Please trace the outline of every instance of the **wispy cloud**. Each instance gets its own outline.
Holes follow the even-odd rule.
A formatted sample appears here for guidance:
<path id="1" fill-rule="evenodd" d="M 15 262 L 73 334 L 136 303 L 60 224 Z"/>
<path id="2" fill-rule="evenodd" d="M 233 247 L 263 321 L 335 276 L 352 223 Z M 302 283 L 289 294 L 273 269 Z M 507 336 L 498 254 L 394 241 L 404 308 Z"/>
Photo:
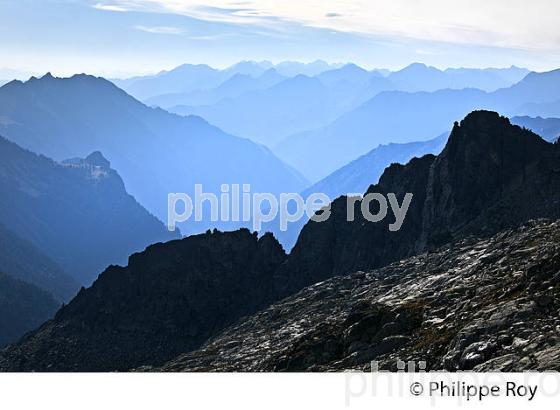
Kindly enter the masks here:
<path id="1" fill-rule="evenodd" d="M 363 35 L 486 46 L 535 50 L 559 51 L 560 26 L 557 22 L 560 6 L 559 0 L 534 0 L 529 8 L 525 0 L 471 0 L 467 2 L 452 2 L 448 0 L 347 0 L 343 2 L 339 0 L 249 0 L 244 1 L 228 0 L 112 0 L 111 8 L 118 7 L 147 11 L 185 15 L 207 21 L 252 25 L 274 29 L 285 23 Z"/>
<path id="2" fill-rule="evenodd" d="M 106 4 L 98 3 L 91 6 L 94 8 L 100 10 L 116 12 L 126 12 L 130 10 L 124 6 L 112 4 Z"/>
<path id="3" fill-rule="evenodd" d="M 135 26 L 136 31 L 137 30 L 149 33 L 158 34 L 166 34 L 179 35 L 184 33 L 184 32 L 181 28 L 177 27 L 167 26 L 148 26 L 139 25 Z"/>

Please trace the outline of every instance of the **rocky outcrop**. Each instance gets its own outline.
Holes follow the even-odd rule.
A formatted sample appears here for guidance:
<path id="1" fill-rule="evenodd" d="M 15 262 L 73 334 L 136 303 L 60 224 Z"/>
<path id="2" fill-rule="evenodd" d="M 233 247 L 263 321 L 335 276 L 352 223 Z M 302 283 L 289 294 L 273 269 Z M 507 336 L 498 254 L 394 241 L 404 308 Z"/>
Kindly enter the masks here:
<path id="1" fill-rule="evenodd" d="M 360 202 L 355 204 L 356 221 L 347 222 L 347 200 L 343 196 L 333 202 L 329 220 L 319 223 L 311 221 L 304 227 L 289 259 L 276 274 L 280 297 L 288 295 L 302 288 L 335 275 L 384 266 L 391 262 L 411 256 L 472 234 L 488 236 L 507 228 L 516 226 L 530 219 L 543 217 L 560 218 L 560 150 L 558 144 L 548 143 L 532 132 L 510 124 L 509 120 L 493 112 L 475 111 L 467 116 L 460 124 L 456 123 L 443 152 L 437 156 L 430 155 L 414 159 L 406 165 L 394 164 L 387 168 L 377 184 L 370 187 L 367 193 L 396 194 L 400 204 L 407 192 L 414 195 L 403 226 L 398 232 L 390 232 L 388 225 L 395 221 L 390 218 L 378 223 L 368 223 L 359 210 Z"/>
<path id="2" fill-rule="evenodd" d="M 397 370 L 397 360 L 426 362 L 427 370 L 521 371 L 526 370 L 560 370 L 560 222 L 539 220 L 514 230 L 508 230 L 486 239 L 469 238 L 427 253 L 394 263 L 384 268 L 336 277 L 309 287 L 255 315 L 246 318 L 209 341 L 203 348 L 171 360 L 159 369 L 165 371 L 317 371 L 370 370 L 370 361 L 377 361 L 380 369 Z"/>
<path id="3" fill-rule="evenodd" d="M 66 371 L 120 371 L 144 365 L 157 365 L 182 353 L 197 348 L 210 337 L 243 316 L 254 313 L 272 302 L 272 273 L 287 257 L 278 242 L 270 234 L 260 238 L 245 229 L 229 233 L 208 233 L 149 247 L 144 252 L 132 255 L 126 267 L 110 266 L 88 290 L 84 289 L 49 322 L 0 355 L 0 370 Z"/>

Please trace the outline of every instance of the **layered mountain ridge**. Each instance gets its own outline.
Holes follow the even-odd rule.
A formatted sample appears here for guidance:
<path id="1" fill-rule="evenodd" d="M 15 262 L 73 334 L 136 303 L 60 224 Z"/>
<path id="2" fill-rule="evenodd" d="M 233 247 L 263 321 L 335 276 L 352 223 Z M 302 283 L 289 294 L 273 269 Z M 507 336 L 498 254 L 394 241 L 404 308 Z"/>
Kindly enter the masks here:
<path id="1" fill-rule="evenodd" d="M 307 287 L 304 295 L 328 285 L 318 283 L 343 274 L 331 283 L 345 283 L 344 275 L 361 279 L 367 271 L 407 258 L 404 266 L 419 267 L 415 255 L 433 251 L 452 242 L 456 243 L 468 236 L 481 237 L 484 242 L 491 236 L 536 218 L 560 219 L 560 145 L 547 142 L 532 132 L 511 124 L 508 119 L 493 112 L 475 111 L 454 126 L 443 153 L 413 159 L 406 165 L 392 164 L 368 191 L 396 195 L 400 204 L 406 192 L 414 195 L 402 228 L 394 233 L 387 228 L 393 220 L 371 223 L 364 221 L 356 202 L 355 222 L 346 221 L 346 198 L 342 197 L 332 203 L 330 219 L 322 223 L 310 222 L 305 226 L 295 247 L 288 257 L 270 234 L 259 239 L 245 230 L 229 233 L 210 233 L 154 246 L 130 258 L 128 267 L 109 267 L 89 289 L 84 290 L 51 321 L 0 354 L 0 370 L 123 370 L 161 365 L 182 353 L 194 350 L 242 317 L 256 312 Z M 362 316 L 376 315 L 391 324 L 398 316 L 408 318 L 401 333 L 389 333 L 384 336 L 401 336 L 386 341 L 405 346 L 423 321 L 419 310 L 387 311 L 382 307 L 365 307 Z M 285 311 L 307 312 L 303 307 L 315 299 L 294 297 L 273 310 L 279 319 Z M 276 363 L 278 370 L 305 368 L 279 359 Z M 458 253 L 446 265 L 450 273 L 464 257 Z M 188 361 L 184 369 L 200 369 L 205 365 Z M 291 339 L 290 334 L 278 329 L 274 337 Z M 338 309 L 337 299 L 326 299 L 325 304 Z M 399 286 L 398 280 L 391 280 L 382 290 Z M 391 268 L 396 279 L 404 274 L 398 268 Z M 244 341 L 235 340 L 227 347 L 233 349 Z M 442 257 L 433 261 L 441 270 Z M 411 279 L 425 271 L 420 269 L 413 272 Z M 536 248 L 527 250 L 527 255 L 537 254 Z M 245 337 L 250 341 L 253 334 L 249 329 Z M 213 355 L 207 363 L 212 369 Z M 526 263 L 530 258 L 526 255 L 521 262 Z M 169 370 L 178 368 L 170 363 Z M 550 259 L 556 255 L 552 248 Z M 516 269 L 517 260 L 510 268 Z"/>
<path id="2" fill-rule="evenodd" d="M 367 223 L 360 211 L 360 202 L 354 202 L 356 221 L 346 222 L 347 198 L 342 196 L 332 203 L 330 219 L 320 223 L 311 221 L 304 227 L 288 260 L 277 273 L 279 282 L 294 286 L 285 290 L 284 295 L 332 276 L 359 270 L 376 268 L 430 249 L 471 234 L 488 235 L 531 219 L 543 217 L 560 218 L 560 145 L 547 142 L 532 132 L 510 123 L 508 119 L 493 112 L 475 110 L 459 123 L 455 124 L 445 148 L 439 156 L 429 155 L 411 160 L 407 165 L 394 164 L 387 168 L 377 184 L 371 186 L 366 193 L 395 194 L 400 204 L 406 193 L 413 193 L 413 198 L 404 223 L 399 231 L 390 233 L 388 225 L 395 221 L 387 218 L 378 224 Z M 378 210 L 372 206 L 371 211 L 374 215 Z"/>
<path id="3" fill-rule="evenodd" d="M 197 116 L 183 117 L 145 106 L 107 80 L 86 75 L 78 75 L 68 78 L 56 78 L 51 75 L 46 75 L 41 78 L 33 78 L 26 82 L 14 81 L 0 88 L 0 134 L 26 149 L 42 154 L 59 161 L 74 157 L 84 157 L 99 150 L 119 172 L 126 184 L 127 191 L 160 220 L 167 220 L 168 193 L 179 192 L 194 196 L 195 184 L 201 184 L 205 192 L 220 193 L 221 184 L 250 184 L 253 191 L 278 193 L 283 192 L 299 192 L 307 186 L 306 180 L 276 157 L 269 149 L 246 139 L 227 134 Z M 192 220 L 180 227 L 183 233 L 199 233 L 218 224 L 206 220 L 197 222 Z M 222 225 L 221 229 L 238 229 L 239 223 Z M 266 176 L 253 170 L 259 168 L 267 169 Z"/>
<path id="4" fill-rule="evenodd" d="M 0 348 L 10 343 L 16 342 L 24 334 L 35 329 L 47 320 L 51 319 L 55 312 L 59 309 L 60 305 L 48 292 L 32 284 L 20 280 L 6 274 L 0 269 Z"/>

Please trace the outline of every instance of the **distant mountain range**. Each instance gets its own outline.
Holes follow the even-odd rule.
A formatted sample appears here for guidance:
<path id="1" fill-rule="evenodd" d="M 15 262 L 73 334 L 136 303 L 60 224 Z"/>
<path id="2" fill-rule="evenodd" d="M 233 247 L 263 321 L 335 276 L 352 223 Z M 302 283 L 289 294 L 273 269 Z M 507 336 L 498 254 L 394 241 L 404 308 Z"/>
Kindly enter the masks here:
<path id="1" fill-rule="evenodd" d="M 446 145 L 449 134 L 447 131 L 436 138 L 425 141 L 405 143 L 392 143 L 385 145 L 381 145 L 337 170 L 325 178 L 319 181 L 304 191 L 301 195 L 305 197 L 314 192 L 326 193 L 331 199 L 335 199 L 342 195 L 355 194 L 362 194 L 366 192 L 370 185 L 377 183 L 386 168 L 395 163 L 405 164 L 415 157 L 421 157 L 427 154 L 439 154 Z"/>
<path id="2" fill-rule="evenodd" d="M 383 91 L 433 91 L 443 89 L 477 88 L 488 91 L 510 86 L 523 78 L 530 71 L 516 67 L 497 69 L 452 69 L 442 70 L 416 63 L 394 73 L 383 70 L 366 70 L 354 64 L 332 65 L 320 61 L 308 64 L 288 62 L 275 65 L 267 62 L 243 62 L 223 70 L 214 69 L 208 66 L 184 65 L 157 75 L 118 81 L 114 83 L 150 105 L 155 105 L 182 115 L 199 115 L 227 132 L 254 140 L 271 146 L 290 135 L 324 126 Z"/>
<path id="3" fill-rule="evenodd" d="M 319 78 L 302 75 L 287 79 L 269 88 L 246 92 L 234 98 L 225 98 L 212 105 L 166 107 L 172 112 L 183 115 L 197 115 L 227 131 L 269 145 L 276 143 L 286 136 L 304 129 L 319 127 L 335 119 L 348 109 L 353 107 L 352 101 L 359 84 L 346 84 L 338 89 L 326 87 Z"/>
<path id="4" fill-rule="evenodd" d="M 390 74 L 386 77 L 395 85 L 395 90 L 412 92 L 425 91 L 434 91 L 444 89 L 453 89 L 474 88 L 490 92 L 494 91 L 500 88 L 506 88 L 522 80 L 529 72 L 529 70 L 513 66 L 506 68 L 487 68 L 483 69 L 461 68 L 450 68 L 443 70 L 427 66 L 421 63 L 414 63 L 401 70 Z"/>
<path id="5" fill-rule="evenodd" d="M 357 108 L 343 115 L 325 127 L 293 135 L 273 148 L 280 157 L 300 171 L 312 181 L 317 181 L 342 166 L 380 144 L 409 142 L 427 139 L 446 131 L 450 122 L 462 117 L 474 109 L 492 109 L 511 115 L 524 115 L 523 108 L 528 104 L 545 104 L 556 101 L 560 88 L 560 69 L 545 73 L 531 73 L 518 83 L 508 88 L 500 89 L 490 93 L 480 90 L 467 88 L 456 90 L 448 89 L 431 92 L 420 92 L 386 91 L 380 93 Z"/>
<path id="6" fill-rule="evenodd" d="M 169 232 L 163 224 L 140 205 L 126 191 L 122 180 L 100 153 L 96 152 L 84 159 L 75 159 L 61 164 L 23 149 L 0 137 L 0 223 L 3 227 L 1 240 L 6 242 L 6 247 L 2 247 L 0 268 L 5 268 L 7 274 L 13 275 L 51 292 L 60 300 L 66 300 L 75 294 L 76 284 L 89 285 L 108 264 L 124 264 L 131 253 L 141 250 L 150 244 L 179 237 L 178 232 Z M 68 273 L 74 280 L 67 280 Z M 14 239 L 10 233 L 22 239 Z"/>
<path id="7" fill-rule="evenodd" d="M 237 73 L 223 82 L 215 88 L 205 89 L 198 89 L 184 93 L 171 93 L 156 96 L 145 100 L 145 103 L 150 106 L 169 107 L 177 107 L 174 111 L 180 111 L 179 107 L 200 106 L 215 104 L 224 99 L 230 99 L 235 98 L 245 93 L 265 89 L 273 86 L 288 78 L 281 75 L 273 68 L 272 68 L 255 77 L 248 74 Z"/>
<path id="8" fill-rule="evenodd" d="M 320 60 L 311 63 L 289 62 L 283 62 L 275 65 L 267 61 L 258 62 L 250 61 L 244 61 L 222 70 L 214 68 L 204 64 L 195 65 L 185 64 L 168 71 L 163 71 L 155 75 L 142 76 L 121 80 L 117 79 L 111 81 L 141 101 L 168 94 L 188 94 L 192 92 L 208 90 L 217 87 L 234 76 L 240 74 L 245 76 L 256 77 L 262 76 L 267 70 L 274 69 L 280 76 L 289 77 L 304 75 L 313 76 L 333 68 L 337 68 L 340 65 L 332 65 Z"/>
<path id="9" fill-rule="evenodd" d="M 14 81 L 0 88 L 0 133 L 23 147 L 61 161 L 73 157 L 84 157 L 95 151 L 101 151 L 123 178 L 128 192 L 152 213 L 162 220 L 167 220 L 167 195 L 172 192 L 194 193 L 194 184 L 201 184 L 205 192 L 219 192 L 222 184 L 250 184 L 253 192 L 299 192 L 308 185 L 307 181 L 263 146 L 225 133 L 198 117 L 181 117 L 162 110 L 147 107 L 104 79 L 83 75 L 62 79 L 47 75 L 39 79 L 33 78 L 25 83 Z M 200 232 L 216 225 L 209 220 L 204 221 L 181 227 L 183 233 Z M 266 173 L 254 171 L 265 168 Z M 232 228 L 227 224 L 224 229 Z"/>
<path id="10" fill-rule="evenodd" d="M 361 288 L 361 296 L 406 284 L 398 277 L 422 277 L 426 288 L 442 282 L 443 273 L 456 275 L 478 262 L 462 251 L 476 249 L 460 244 L 449 259 L 449 244 L 475 235 L 483 238 L 481 244 L 507 239 L 517 261 L 514 266 L 502 265 L 501 272 L 509 277 L 518 266 L 523 268 L 518 286 L 487 293 L 496 287 L 483 286 L 485 295 L 495 295 L 496 299 L 484 299 L 484 306 L 521 297 L 519 292 L 534 290 L 552 289 L 552 282 L 542 283 L 557 274 L 557 251 L 547 248 L 545 259 L 542 246 L 528 247 L 534 237 L 511 232 L 494 239 L 487 238 L 536 218 L 560 218 L 560 147 L 546 141 L 493 112 L 477 111 L 455 124 L 442 154 L 415 158 L 405 165 L 393 164 L 367 192 L 395 193 L 399 202 L 407 191 L 414 194 L 405 222 L 398 232 L 390 232 L 387 226 L 392 220 L 375 223 L 367 223 L 357 210 L 355 221 L 346 221 L 346 200 L 342 197 L 332 203 L 330 219 L 322 223 L 309 222 L 303 230 L 294 249 L 287 257 L 271 234 L 258 239 L 246 230 L 229 233 L 214 232 L 157 245 L 131 257 L 127 267 L 109 267 L 90 288 L 82 291 L 50 321 L 15 345 L 0 353 L 0 369 L 14 371 L 34 370 L 69 371 L 149 370 L 170 360 L 168 369 L 179 369 L 186 363 L 204 364 L 190 361 L 197 355 L 174 361 L 180 351 L 186 353 L 221 333 L 225 326 L 259 309 L 261 313 L 242 322 L 254 324 L 255 331 L 290 312 L 301 312 L 298 324 L 318 326 L 316 337 L 303 339 L 296 348 L 306 353 L 316 347 L 319 357 L 339 357 L 342 334 L 331 333 L 330 320 L 318 320 L 315 300 L 322 300 L 334 320 L 349 309 L 353 322 L 347 317 L 340 326 L 368 318 L 358 329 L 372 329 L 371 338 L 384 323 L 393 323 L 379 339 L 363 339 L 378 348 L 377 356 L 425 339 L 414 330 L 424 325 L 423 316 L 415 314 L 424 304 L 460 296 L 471 301 L 478 293 L 462 292 L 463 287 L 455 287 L 452 294 L 434 291 L 410 305 L 402 304 L 401 309 L 377 308 L 369 303 L 356 303 L 352 289 L 363 279 L 372 280 L 372 288 Z M 260 360 L 270 357 L 268 348 L 305 332 L 296 325 L 286 328 L 281 325 L 266 334 L 270 344 L 260 344 L 257 351 L 265 350 Z M 397 275 L 394 267 L 368 276 L 363 272 L 442 247 L 429 262 L 430 279 L 425 279 L 420 258 L 397 263 L 401 269 Z M 303 357 L 296 354 L 277 358 L 265 368 L 274 370 L 305 369 Z M 260 335 L 250 330 L 213 352 L 232 351 Z M 262 310 L 264 306 L 294 294 L 281 309 Z M 484 264 L 496 264 L 503 255 L 490 251 L 484 258 Z M 535 318 L 547 318 L 547 309 L 532 309 Z M 198 357 L 207 357 L 209 366 L 216 356 L 203 349 Z M 554 224 L 543 225 L 535 233 L 557 229 Z M 449 348 L 457 348 L 459 357 L 467 345 L 450 344 Z M 476 333 L 468 341 L 473 343 L 483 339 L 483 334 Z M 321 285 L 316 284 L 334 276 L 348 275 Z M 238 361 L 240 368 L 253 369 L 247 362 Z M 537 302 L 544 307 L 552 303 L 551 298 Z M 346 297 L 333 298 L 331 292 L 342 292 Z M 454 353 L 450 350 L 450 363 L 456 363 Z M 338 363 L 343 369 L 352 366 Z"/>
<path id="11" fill-rule="evenodd" d="M 514 117 L 511 119 L 512 123 L 526 128 L 531 130 L 545 139 L 551 142 L 558 140 L 560 136 L 560 118 L 549 118 L 521 116 L 522 117 Z"/>

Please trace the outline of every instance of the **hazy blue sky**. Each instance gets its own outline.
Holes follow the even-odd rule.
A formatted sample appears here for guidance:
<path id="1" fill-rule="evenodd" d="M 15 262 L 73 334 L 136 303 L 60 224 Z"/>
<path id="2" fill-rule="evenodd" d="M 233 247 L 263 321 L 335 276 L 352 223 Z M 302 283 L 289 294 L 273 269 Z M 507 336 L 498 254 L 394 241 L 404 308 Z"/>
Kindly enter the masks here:
<path id="1" fill-rule="evenodd" d="M 400 68 L 416 60 L 440 67 L 524 66 L 538 71 L 560 67 L 560 2 L 556 0 L 316 0 L 43 0 L 0 0 L 0 78 L 23 72 L 42 73 L 48 71 L 62 75 L 81 72 L 110 76 L 122 76 L 159 71 L 184 63 L 206 63 L 216 66 L 225 66 L 241 60 L 254 59 L 311 61 L 319 58 L 333 62 L 353 62 L 369 67 Z"/>

